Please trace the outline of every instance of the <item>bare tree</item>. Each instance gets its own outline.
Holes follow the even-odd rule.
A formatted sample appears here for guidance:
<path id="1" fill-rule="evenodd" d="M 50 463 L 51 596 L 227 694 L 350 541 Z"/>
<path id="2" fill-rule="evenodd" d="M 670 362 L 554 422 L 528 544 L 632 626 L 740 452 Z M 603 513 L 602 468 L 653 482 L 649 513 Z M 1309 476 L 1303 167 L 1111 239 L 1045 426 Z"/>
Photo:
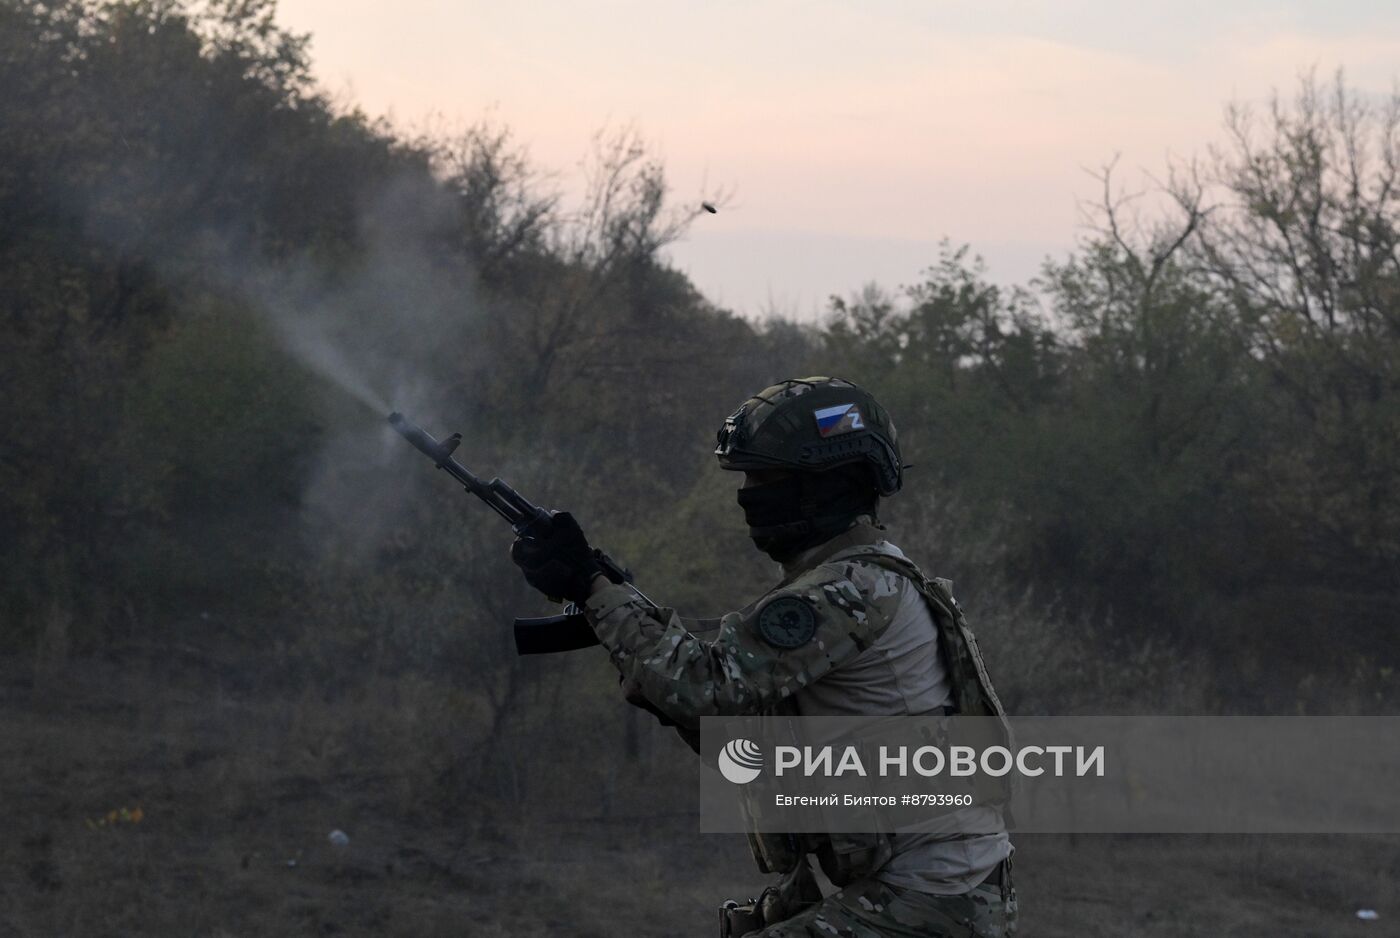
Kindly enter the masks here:
<path id="1" fill-rule="evenodd" d="M 1232 105 L 1227 112 L 1228 146 L 1212 151 L 1210 182 L 1222 191 L 1221 209 L 1201 231 L 1197 246 L 1203 266 L 1231 293 L 1238 307 L 1249 315 L 1256 342 L 1273 352 L 1301 338 L 1400 337 L 1400 305 L 1396 304 L 1400 272 L 1400 192 L 1400 90 L 1380 99 L 1369 99 L 1348 88 L 1340 72 L 1327 90 L 1310 74 L 1303 77 L 1291 105 L 1275 94 L 1264 115 L 1245 105 Z"/>
<path id="2" fill-rule="evenodd" d="M 522 253 L 541 249 L 551 228 L 558 224 L 558 193 L 544 189 L 545 177 L 533 166 L 525 149 L 515 145 L 509 130 L 482 120 L 455 138 L 430 144 L 436 165 L 450 190 L 456 194 L 463 217 L 464 245 L 476 262 L 477 273 L 490 283 L 500 275 L 505 264 Z"/>
<path id="3" fill-rule="evenodd" d="M 595 134 L 592 152 L 585 164 L 586 188 L 581 207 L 550 229 L 549 248 L 559 277 L 531 291 L 518 323 L 532 355 L 533 370 L 527 384 L 533 393 L 542 393 L 558 375 L 557 368 L 565 351 L 577 352 L 582 342 L 609 345 L 626 325 L 605 314 L 604 304 L 624 286 L 630 276 L 642 274 L 655 261 L 660 250 L 680 237 L 702 210 L 699 201 L 681 207 L 667 207 L 668 187 L 662 165 L 633 128 L 624 128 Z M 722 194 L 707 198 L 712 204 L 724 201 Z"/>
<path id="4" fill-rule="evenodd" d="M 1282 397 L 1275 414 L 1293 444 L 1258 470 L 1262 489 L 1283 524 L 1295 529 L 1321 564 L 1328 557 L 1341 568 L 1385 570 L 1400 554 L 1396 482 L 1400 456 L 1400 193 L 1400 90 L 1372 97 L 1348 88 L 1340 71 L 1328 86 L 1305 73 L 1291 102 L 1275 94 L 1262 113 L 1243 105 L 1230 106 L 1226 114 L 1227 145 L 1212 151 L 1206 178 L 1217 204 L 1188 247 L 1201 278 L 1228 299 L 1235 328 Z"/>

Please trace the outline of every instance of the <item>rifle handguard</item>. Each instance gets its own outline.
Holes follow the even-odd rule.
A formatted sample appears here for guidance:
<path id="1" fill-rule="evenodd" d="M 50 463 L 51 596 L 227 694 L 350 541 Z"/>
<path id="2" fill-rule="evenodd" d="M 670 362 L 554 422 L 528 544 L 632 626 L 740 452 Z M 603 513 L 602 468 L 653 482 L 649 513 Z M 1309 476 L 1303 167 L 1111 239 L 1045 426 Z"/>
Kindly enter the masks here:
<path id="1" fill-rule="evenodd" d="M 483 501 L 510 524 L 517 536 L 528 536 L 535 525 L 548 523 L 552 513 L 532 503 L 497 477 L 486 483 L 452 456 L 461 441 L 461 434 L 454 434 L 442 442 L 398 412 L 389 415 L 388 420 L 395 430 L 468 491 Z M 576 607 L 569 607 L 563 615 L 533 618 L 517 618 L 514 623 L 514 633 L 517 650 L 520 655 L 553 653 L 590 647 L 600 644 L 583 615 Z M 631 583 L 631 573 L 600 550 L 594 549 L 594 556 L 603 574 L 614 584 Z M 650 599 L 634 588 L 638 598 L 654 606 Z"/>

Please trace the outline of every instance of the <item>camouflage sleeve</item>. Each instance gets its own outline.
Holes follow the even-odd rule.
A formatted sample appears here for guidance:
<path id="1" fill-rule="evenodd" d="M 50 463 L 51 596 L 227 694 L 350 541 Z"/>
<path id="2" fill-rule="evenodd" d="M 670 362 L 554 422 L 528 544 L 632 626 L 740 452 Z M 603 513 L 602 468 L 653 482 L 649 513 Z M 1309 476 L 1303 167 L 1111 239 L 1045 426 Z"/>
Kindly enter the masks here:
<path id="1" fill-rule="evenodd" d="M 868 647 L 889 620 L 880 604 L 871 603 L 850 578 L 851 565 L 817 567 L 743 611 L 722 616 L 716 638 L 710 642 L 691 633 L 674 610 L 652 608 L 623 586 L 607 586 L 588 600 L 586 615 L 629 691 L 640 693 L 681 726 L 694 729 L 702 716 L 747 714 L 766 711 Z"/>

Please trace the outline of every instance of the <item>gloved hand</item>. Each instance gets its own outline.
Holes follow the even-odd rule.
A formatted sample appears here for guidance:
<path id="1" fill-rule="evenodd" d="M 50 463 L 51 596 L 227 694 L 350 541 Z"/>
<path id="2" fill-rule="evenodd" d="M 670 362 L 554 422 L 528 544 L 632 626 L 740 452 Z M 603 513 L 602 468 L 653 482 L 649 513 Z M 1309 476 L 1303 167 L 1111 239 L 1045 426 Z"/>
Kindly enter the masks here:
<path id="1" fill-rule="evenodd" d="M 562 599 L 581 604 L 589 597 L 593 578 L 602 572 L 591 547 L 576 520 L 567 512 L 553 513 L 548 528 L 542 525 L 530 537 L 517 537 L 511 548 L 511 559 L 523 572 L 528 583 L 551 599 Z"/>
<path id="2" fill-rule="evenodd" d="M 623 676 L 619 674 L 619 682 L 623 687 L 625 700 L 630 704 L 651 714 L 657 718 L 661 726 L 665 727 L 678 725 L 646 698 L 639 687 L 628 682 Z"/>
<path id="3" fill-rule="evenodd" d="M 805 855 L 794 870 L 783 876 L 779 883 L 766 887 L 757 901 L 757 906 L 761 914 L 764 926 L 770 926 L 799 914 L 822 899 L 822 893 Z"/>

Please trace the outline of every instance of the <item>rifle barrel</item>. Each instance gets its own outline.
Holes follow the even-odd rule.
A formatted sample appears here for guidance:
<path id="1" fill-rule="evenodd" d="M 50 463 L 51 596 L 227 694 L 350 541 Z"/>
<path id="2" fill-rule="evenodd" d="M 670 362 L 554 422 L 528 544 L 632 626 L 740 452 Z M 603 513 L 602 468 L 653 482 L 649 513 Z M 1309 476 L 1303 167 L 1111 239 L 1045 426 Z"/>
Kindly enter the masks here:
<path id="1" fill-rule="evenodd" d="M 517 535 L 526 536 L 532 524 L 548 522 L 550 513 L 532 503 L 498 478 L 486 484 L 451 456 L 461 437 L 456 433 L 446 442 L 442 442 L 397 411 L 388 416 L 389 424 L 417 449 L 488 505 L 510 524 Z M 573 616 L 547 620 L 517 620 L 517 645 L 521 654 L 577 648 L 596 643 L 596 639 L 579 645 L 580 636 L 589 631 L 586 621 L 575 611 Z M 627 571 L 604 552 L 595 551 L 600 566 L 609 581 L 620 584 L 626 583 L 638 597 L 652 607 L 657 605 L 632 585 Z M 530 633 L 544 638 L 522 638 L 522 622 L 527 626 L 549 627 Z M 569 620 L 571 628 L 561 630 L 559 623 Z"/>
<path id="2" fill-rule="evenodd" d="M 389 423 L 417 449 L 433 460 L 437 468 L 444 470 L 473 494 L 480 498 L 514 527 L 526 523 L 534 517 L 530 511 L 523 510 L 509 502 L 452 456 L 458 436 L 444 444 L 400 413 L 394 412 L 388 416 Z M 535 507 L 526 503 L 531 510 Z"/>

